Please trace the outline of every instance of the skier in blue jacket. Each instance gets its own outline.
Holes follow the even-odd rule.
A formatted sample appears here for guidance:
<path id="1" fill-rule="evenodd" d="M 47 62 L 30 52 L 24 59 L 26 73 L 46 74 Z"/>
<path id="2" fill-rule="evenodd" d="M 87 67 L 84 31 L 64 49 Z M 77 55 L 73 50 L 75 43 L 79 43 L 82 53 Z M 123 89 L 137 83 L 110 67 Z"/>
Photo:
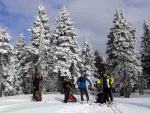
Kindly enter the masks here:
<path id="1" fill-rule="evenodd" d="M 83 104 L 84 99 L 83 98 L 83 91 L 86 95 L 86 98 L 88 103 L 91 103 L 89 101 L 89 97 L 86 85 L 86 81 L 88 81 L 91 87 L 92 85 L 92 84 L 90 80 L 83 74 L 85 73 L 81 73 L 81 76 L 77 79 L 76 83 L 78 86 L 79 91 L 80 89 L 81 97 L 81 102 L 82 100 L 81 104 Z"/>

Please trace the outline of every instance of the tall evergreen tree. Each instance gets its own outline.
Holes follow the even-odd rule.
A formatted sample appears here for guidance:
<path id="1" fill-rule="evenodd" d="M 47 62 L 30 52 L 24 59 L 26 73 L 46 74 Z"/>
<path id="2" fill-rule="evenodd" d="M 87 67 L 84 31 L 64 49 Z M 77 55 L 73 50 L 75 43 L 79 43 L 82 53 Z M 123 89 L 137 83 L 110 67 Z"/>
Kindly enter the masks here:
<path id="1" fill-rule="evenodd" d="M 27 92 L 22 90 L 22 86 L 23 87 L 27 87 L 23 84 L 24 77 L 26 74 L 27 73 L 23 70 L 26 70 L 23 68 L 27 68 L 25 67 L 26 63 L 25 65 L 25 59 L 24 59 L 26 55 L 25 52 L 25 48 L 26 44 L 24 40 L 24 36 L 22 32 L 19 36 L 19 38 L 15 46 L 15 55 L 14 53 L 15 59 L 15 64 L 16 74 L 15 72 L 16 76 L 15 87 L 17 92 L 15 93 L 20 94 L 24 93 L 22 92 Z M 23 88 L 23 89 L 27 89 L 25 88 Z"/>
<path id="2" fill-rule="evenodd" d="M 54 73 L 57 74 L 60 72 L 61 76 L 67 76 L 65 75 L 71 76 L 71 72 L 69 70 L 72 62 L 74 65 L 73 73 L 72 77 L 75 78 L 79 75 L 79 68 L 77 64 L 81 61 L 80 54 L 80 48 L 76 40 L 77 36 L 76 31 L 74 25 L 74 23 L 70 17 L 69 19 L 69 14 L 65 7 L 64 7 L 60 13 L 57 19 L 56 20 L 56 24 L 57 26 L 55 30 L 54 31 L 53 36 L 55 40 L 54 42 L 55 46 L 53 49 L 54 51 L 54 55 L 56 56 L 57 60 L 57 62 L 55 62 Z M 66 71 L 66 75 L 65 73 Z"/>
<path id="3" fill-rule="evenodd" d="M 84 46 L 82 52 L 83 62 L 85 73 L 88 77 L 89 75 L 89 79 L 91 79 L 94 84 L 97 79 L 99 75 L 98 72 L 98 70 L 95 66 L 95 57 L 92 51 L 92 47 L 89 40 L 87 39 L 85 43 L 84 42 Z"/>
<path id="4" fill-rule="evenodd" d="M 38 15 L 36 16 L 36 20 L 34 22 L 32 27 L 30 28 L 32 29 L 28 29 L 31 33 L 31 38 L 33 47 L 36 48 L 39 53 L 39 62 L 43 61 L 44 59 L 44 62 L 47 58 L 47 51 L 52 43 L 52 39 L 50 34 L 51 28 L 50 30 L 49 20 L 45 10 L 45 7 L 43 5 L 39 5 L 38 8 Z"/>
<path id="5" fill-rule="evenodd" d="M 138 76 L 141 76 L 142 74 L 141 59 L 140 59 L 141 57 L 139 53 L 136 49 L 136 30 L 131 29 L 131 25 L 127 20 L 124 15 L 124 14 L 123 10 L 119 15 L 119 13 L 117 9 L 115 16 L 114 14 L 114 20 L 113 22 L 114 26 L 115 27 L 111 28 L 111 31 L 108 36 L 107 50 L 106 52 L 108 56 L 108 60 L 107 58 L 108 63 L 110 66 L 109 71 L 112 72 L 116 80 L 116 86 L 121 86 L 119 87 L 126 86 L 131 86 L 131 78 L 135 81 L 133 82 L 137 82 Z M 123 85 L 119 84 L 122 83 L 123 83 Z M 128 96 L 127 95 L 131 92 L 124 96 Z"/>
<path id="6" fill-rule="evenodd" d="M 1 81 L 0 86 L 0 96 L 4 95 L 5 96 L 14 95 L 14 77 L 11 71 L 12 71 L 10 64 L 12 52 L 13 46 L 12 48 L 11 44 L 9 44 L 10 39 L 11 41 L 11 37 L 1 26 L 0 29 L 0 83 Z"/>
<path id="7" fill-rule="evenodd" d="M 37 49 L 38 53 L 38 62 L 37 62 L 35 67 L 37 68 L 36 70 L 41 73 L 42 73 L 42 74 L 44 78 L 44 81 L 48 74 L 48 57 L 50 46 L 52 43 L 52 39 L 50 34 L 51 30 L 48 17 L 46 13 L 45 8 L 43 5 L 39 5 L 38 8 L 38 16 L 37 14 L 36 19 L 33 24 L 33 27 L 30 27 L 32 28 L 28 30 L 31 31 L 31 38 L 33 47 Z M 45 89 L 45 86 L 44 87 Z"/>
<path id="8" fill-rule="evenodd" d="M 149 26 L 145 20 L 143 26 L 144 33 L 142 37 L 141 36 L 142 39 L 141 46 L 143 49 L 141 53 L 142 55 L 142 60 L 143 72 L 144 78 L 148 80 L 148 84 L 150 88 L 150 30 Z"/>
<path id="9" fill-rule="evenodd" d="M 32 86 L 33 80 L 35 75 L 38 71 L 37 69 L 37 65 L 35 65 L 38 61 L 38 54 L 39 56 L 37 49 L 33 48 L 34 47 L 30 45 L 26 45 L 24 50 L 25 56 L 23 58 L 24 63 L 23 65 L 23 69 L 22 67 L 23 71 L 23 75 L 22 80 L 23 78 L 22 89 L 24 94 L 31 94 L 33 90 L 31 89 L 33 89 Z"/>
<path id="10" fill-rule="evenodd" d="M 45 10 L 45 8 L 42 4 L 38 6 L 38 15 L 36 17 L 35 22 L 34 20 L 33 25 L 29 31 L 31 32 L 31 36 L 32 44 L 35 48 L 39 49 L 40 52 L 42 52 L 42 49 L 45 49 L 42 47 L 47 46 L 49 47 L 50 45 L 51 42 L 52 44 L 52 40 L 50 34 L 51 28 L 50 30 L 49 20 Z"/>
<path id="11" fill-rule="evenodd" d="M 107 71 L 106 70 L 105 67 L 106 69 L 105 65 L 106 67 L 106 62 L 103 56 L 101 55 L 100 54 L 98 50 L 96 48 L 95 54 L 94 52 L 95 58 L 95 66 L 98 70 L 99 75 L 100 73 L 100 79 L 102 76 L 103 72 Z"/>

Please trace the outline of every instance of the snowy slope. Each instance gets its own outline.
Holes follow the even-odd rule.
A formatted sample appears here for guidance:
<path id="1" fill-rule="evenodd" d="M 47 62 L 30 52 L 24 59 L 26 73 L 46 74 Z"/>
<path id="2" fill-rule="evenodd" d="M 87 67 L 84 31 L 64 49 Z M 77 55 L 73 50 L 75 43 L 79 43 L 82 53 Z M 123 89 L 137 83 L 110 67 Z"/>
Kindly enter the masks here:
<path id="1" fill-rule="evenodd" d="M 100 106 L 94 103 L 94 100 L 92 95 L 91 94 L 90 99 L 92 103 L 92 105 L 84 104 L 82 105 L 77 102 L 78 103 L 69 103 L 65 104 L 60 101 L 63 100 L 64 96 L 57 93 L 55 94 L 49 94 L 43 95 L 43 101 L 41 102 L 31 102 L 31 95 L 22 95 L 18 96 L 2 97 L 0 99 L 0 113 L 150 113 L 150 91 L 146 91 L 146 93 L 142 96 L 138 95 L 138 93 L 133 93 L 131 96 L 131 98 L 125 98 L 117 96 L 117 95 L 114 97 L 115 103 L 112 107 L 107 107 L 106 105 Z M 75 95 L 77 98 L 78 100 L 78 95 Z"/>

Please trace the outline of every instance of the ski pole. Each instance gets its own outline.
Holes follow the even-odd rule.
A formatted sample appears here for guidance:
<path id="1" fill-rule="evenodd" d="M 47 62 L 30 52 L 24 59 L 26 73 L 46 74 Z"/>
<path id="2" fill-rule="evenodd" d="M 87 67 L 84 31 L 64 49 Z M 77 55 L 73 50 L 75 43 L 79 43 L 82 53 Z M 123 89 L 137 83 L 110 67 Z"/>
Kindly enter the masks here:
<path id="1" fill-rule="evenodd" d="M 78 103 L 79 101 L 79 90 L 77 90 L 78 92 Z"/>

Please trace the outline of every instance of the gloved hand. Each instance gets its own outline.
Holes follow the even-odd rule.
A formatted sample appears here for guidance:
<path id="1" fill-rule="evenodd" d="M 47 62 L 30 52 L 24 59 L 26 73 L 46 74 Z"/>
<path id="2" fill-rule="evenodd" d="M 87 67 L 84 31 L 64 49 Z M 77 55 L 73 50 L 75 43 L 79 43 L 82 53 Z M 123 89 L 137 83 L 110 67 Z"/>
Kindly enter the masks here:
<path id="1" fill-rule="evenodd" d="M 80 89 L 80 86 L 78 86 L 78 89 Z"/>
<path id="2" fill-rule="evenodd" d="M 90 83 L 89 88 L 92 88 L 92 84 L 91 85 Z"/>
<path id="3" fill-rule="evenodd" d="M 71 87 L 68 85 L 70 84 L 66 85 L 67 88 Z"/>

